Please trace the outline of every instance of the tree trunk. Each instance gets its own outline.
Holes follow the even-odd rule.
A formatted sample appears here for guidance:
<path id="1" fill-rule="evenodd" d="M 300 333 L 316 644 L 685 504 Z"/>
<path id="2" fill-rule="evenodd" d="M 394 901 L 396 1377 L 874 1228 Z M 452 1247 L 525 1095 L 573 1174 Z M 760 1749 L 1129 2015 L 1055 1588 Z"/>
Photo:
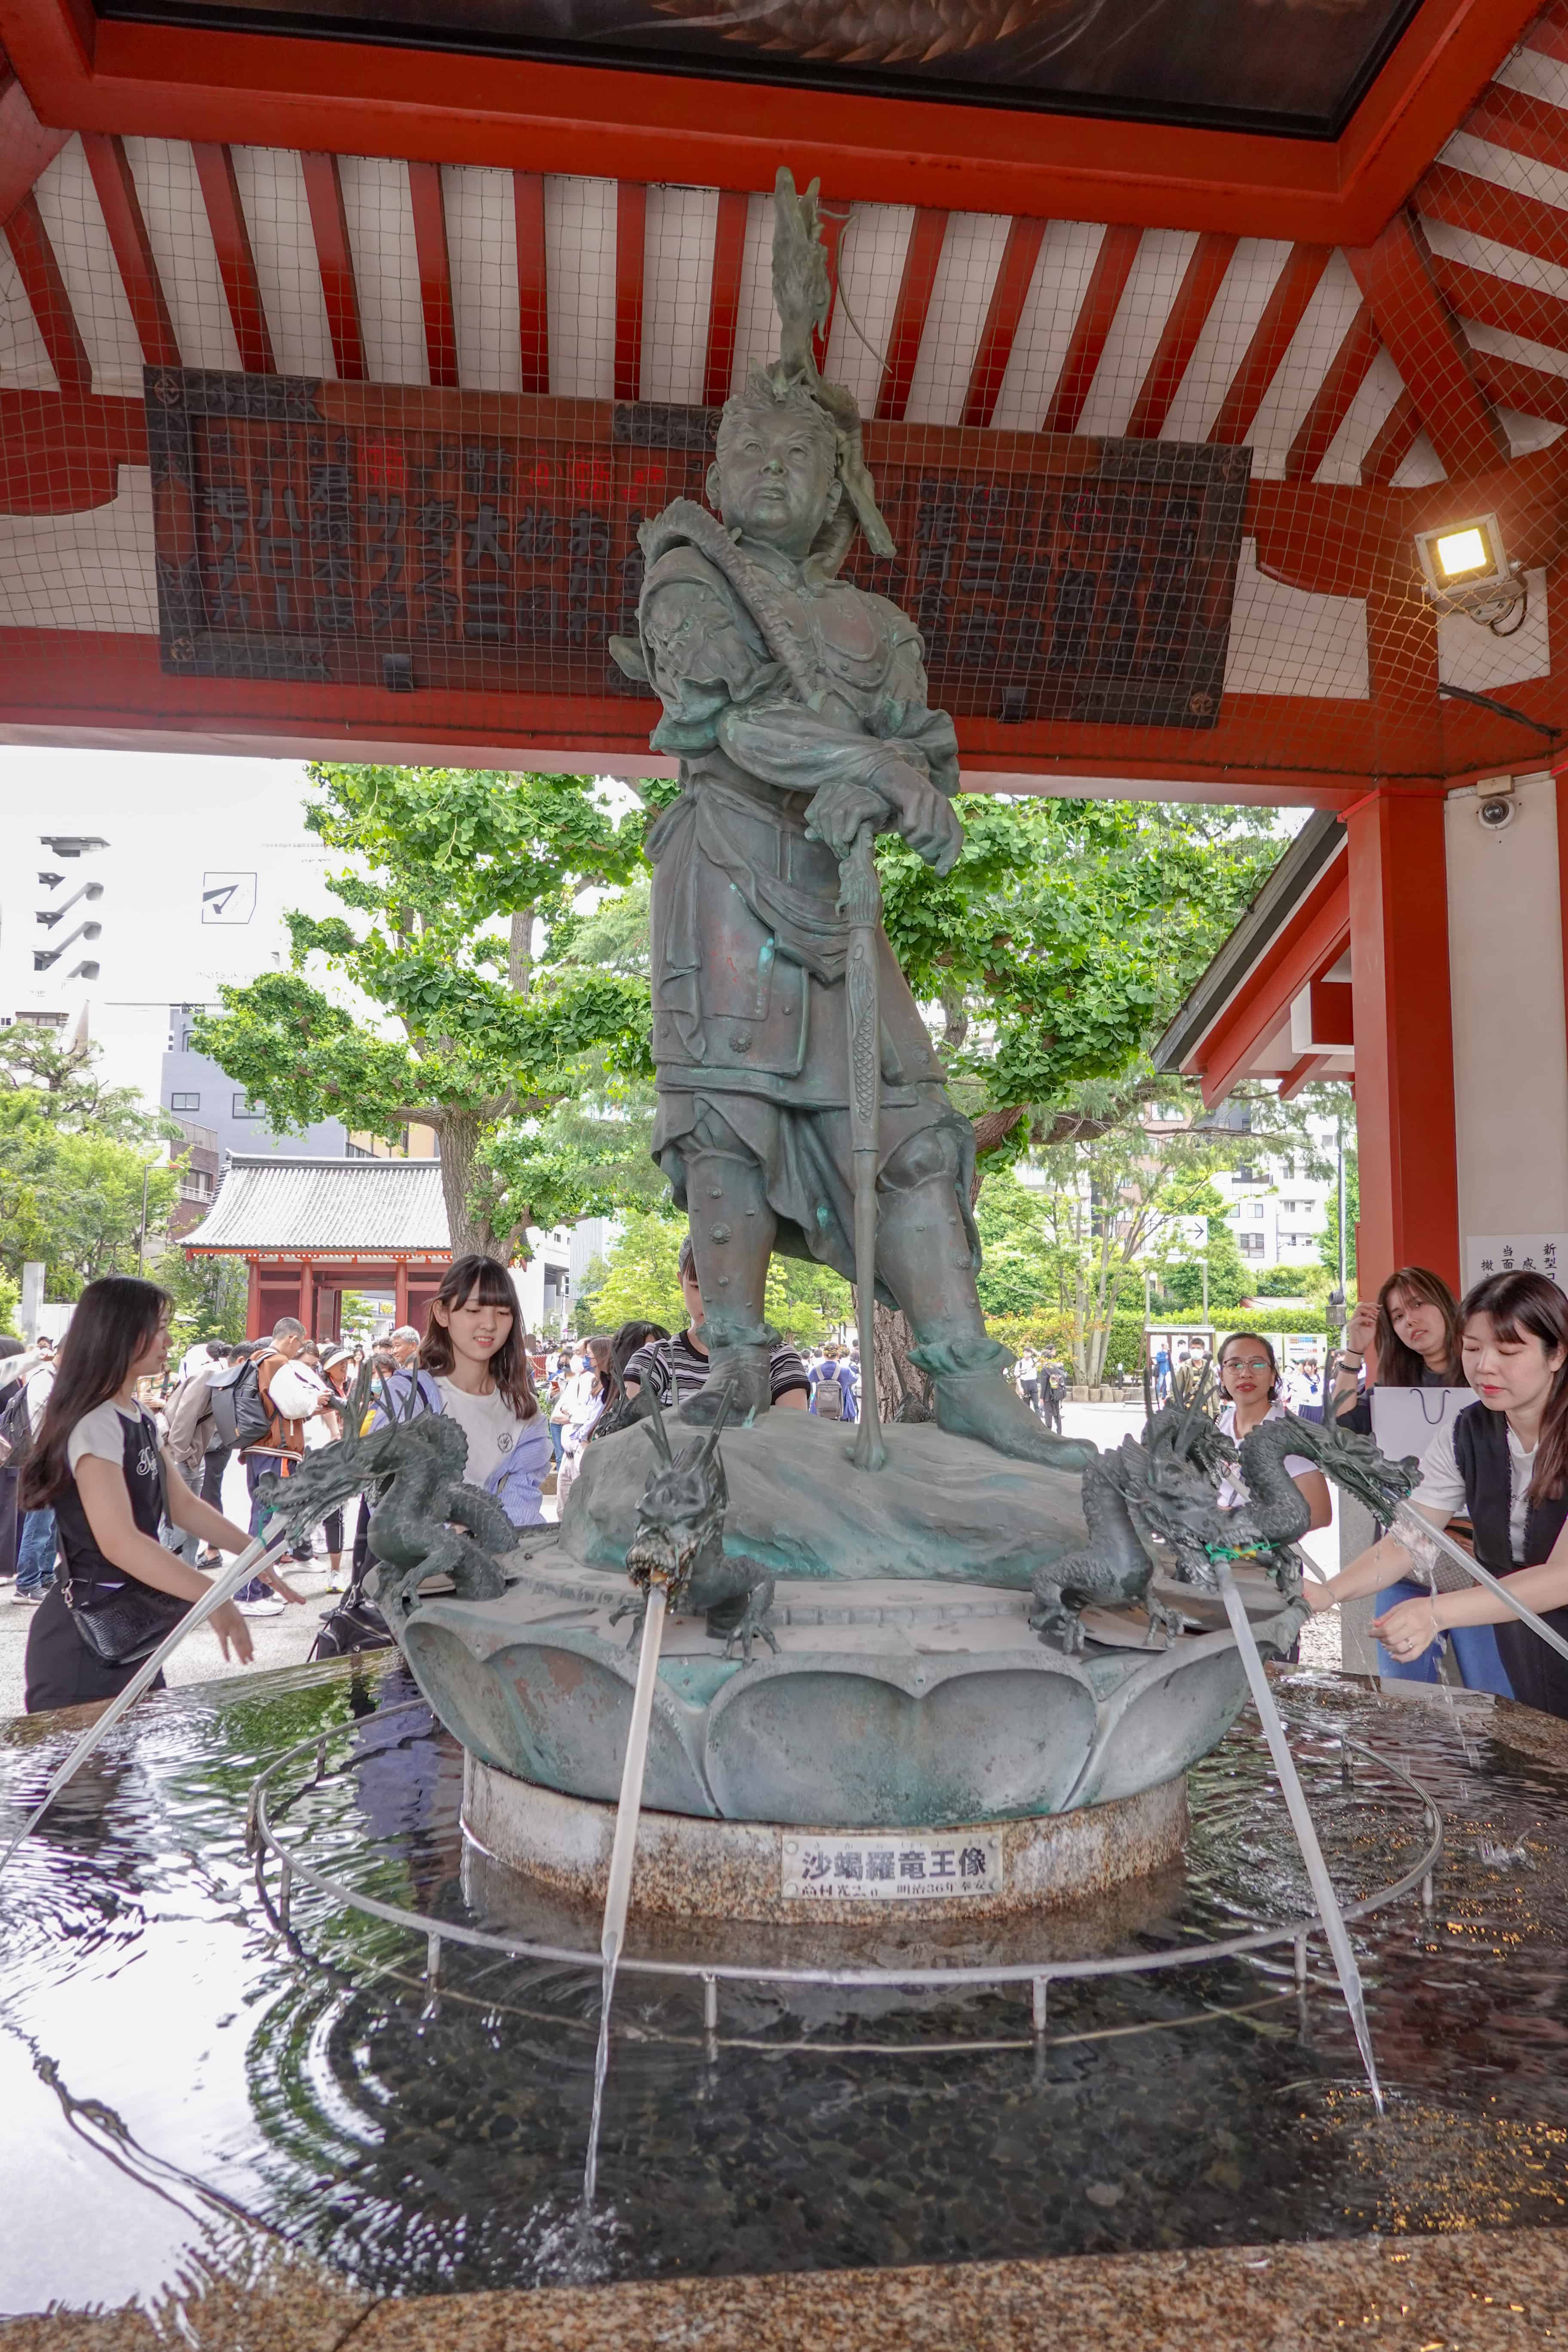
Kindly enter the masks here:
<path id="1" fill-rule="evenodd" d="M 531 935 L 534 909 L 531 907 L 515 911 L 510 918 L 509 945 L 508 984 L 513 992 L 526 999 L 530 990 L 531 972 Z"/>
<path id="2" fill-rule="evenodd" d="M 884 1423 L 926 1421 L 933 1417 L 930 1380 L 910 1362 L 910 1352 L 916 1341 L 907 1317 L 879 1303 L 874 1307 L 874 1368 L 879 1408 Z"/>
<path id="3" fill-rule="evenodd" d="M 437 1125 L 443 1192 L 453 1259 L 470 1253 L 493 1255 L 495 1237 L 488 1219 L 473 1217 L 469 1204 L 481 1125 L 477 1111 L 453 1111 L 446 1113 Z"/>

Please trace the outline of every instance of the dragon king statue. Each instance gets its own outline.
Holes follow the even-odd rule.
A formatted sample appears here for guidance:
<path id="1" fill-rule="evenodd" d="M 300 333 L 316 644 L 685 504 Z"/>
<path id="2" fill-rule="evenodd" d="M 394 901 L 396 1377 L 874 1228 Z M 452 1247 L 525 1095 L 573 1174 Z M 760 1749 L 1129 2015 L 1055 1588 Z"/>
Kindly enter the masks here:
<path id="1" fill-rule="evenodd" d="M 1043 1641 L 1070 1653 L 1083 1646 L 1082 1609 L 1142 1604 L 1150 1618 L 1149 1638 L 1181 1630 L 1181 1610 L 1151 1588 L 1154 1578 L 1212 1593 L 1217 1590 L 1216 1559 L 1244 1560 L 1265 1569 L 1279 1589 L 1284 1612 L 1272 1625 L 1272 1646 L 1287 1645 L 1306 1612 L 1300 1598 L 1304 1563 L 1298 1543 L 1310 1526 L 1310 1507 L 1285 1467 L 1286 1455 L 1306 1456 L 1385 1526 L 1419 1475 L 1414 1456 L 1390 1462 L 1369 1439 L 1330 1423 L 1309 1423 L 1289 1413 L 1261 1423 L 1237 1445 L 1207 1419 L 1201 1394 L 1189 1404 L 1170 1403 L 1147 1420 L 1142 1439 L 1125 1438 L 1119 1448 L 1090 1462 L 1083 1475 L 1083 1500 L 1089 1541 L 1083 1549 L 1035 1571 L 1031 1622 Z M 1218 1496 L 1233 1471 L 1246 1486 L 1246 1498 L 1237 1507 L 1221 1507 Z"/>
<path id="2" fill-rule="evenodd" d="M 724 1641 L 727 1659 L 739 1641 L 744 1662 L 749 1664 L 758 1636 L 776 1653 L 778 1645 L 766 1622 L 774 1594 L 774 1578 L 760 1562 L 725 1553 L 722 1524 L 730 1497 L 718 1439 L 732 1397 L 728 1388 L 721 1394 L 718 1414 L 705 1435 L 674 1455 L 662 1410 L 651 1397 L 644 1417 L 659 1459 L 647 1483 L 634 1538 L 626 1552 L 626 1571 L 636 1590 L 612 1614 L 611 1622 L 630 1612 L 636 1616 L 632 1643 L 639 1639 L 650 1586 L 663 1586 L 671 1610 L 681 1614 L 705 1613 L 708 1635 Z"/>

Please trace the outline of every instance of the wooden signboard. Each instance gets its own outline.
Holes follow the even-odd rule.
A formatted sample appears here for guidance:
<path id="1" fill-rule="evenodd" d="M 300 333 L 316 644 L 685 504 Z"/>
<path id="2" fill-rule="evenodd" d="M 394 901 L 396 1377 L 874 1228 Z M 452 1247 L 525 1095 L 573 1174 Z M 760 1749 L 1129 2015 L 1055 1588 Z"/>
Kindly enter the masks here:
<path id="1" fill-rule="evenodd" d="M 719 411 L 503 394 L 405 390 L 293 378 L 148 369 L 145 391 L 154 503 L 162 666 L 174 675 L 584 696 L 638 695 L 609 658 L 608 636 L 634 632 L 642 571 L 637 526 L 676 496 L 702 499 Z M 845 574 L 911 613 L 926 641 L 931 703 L 961 716 L 1207 729 L 1217 719 L 1250 462 L 1247 449 L 900 425 L 867 426 L 866 453 L 900 553 L 874 563 L 858 540 Z"/>

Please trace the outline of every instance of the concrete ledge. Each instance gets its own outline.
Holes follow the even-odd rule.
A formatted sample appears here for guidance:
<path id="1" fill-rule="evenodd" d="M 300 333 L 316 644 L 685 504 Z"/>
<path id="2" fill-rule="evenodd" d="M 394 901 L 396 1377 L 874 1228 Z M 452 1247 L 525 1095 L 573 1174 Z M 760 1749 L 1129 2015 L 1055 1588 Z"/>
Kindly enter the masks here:
<path id="1" fill-rule="evenodd" d="M 1353 2343 L 1397 2352 L 1531 2352 L 1568 2343 L 1568 2231 L 1531 2229 L 1025 2261 L 479 2293 L 381 2301 L 370 2308 L 323 2278 L 314 2291 L 298 2272 L 243 2287 L 200 2272 L 181 2301 L 177 2334 L 169 2310 L 58 2314 L 0 2322 L 0 2352 L 164 2352 L 176 2341 L 210 2352 L 1299 2352 Z"/>
<path id="2" fill-rule="evenodd" d="M 897 1829 L 902 1843 L 930 1841 L 951 1846 L 1000 1838 L 1005 1871 L 1000 1895 L 897 1905 L 784 1896 L 781 1891 L 788 1845 L 847 1835 L 838 1830 L 708 1819 L 647 1811 L 641 1816 L 632 1902 L 633 1916 L 869 1926 L 898 1918 L 1005 1917 L 1087 1900 L 1167 1866 L 1183 1853 L 1189 1824 L 1184 1775 L 1133 1795 L 1028 1820 Z M 467 1755 L 462 1819 L 468 1833 L 487 1855 L 569 1904 L 603 1907 L 616 1807 L 562 1794 L 510 1777 L 470 1753 Z"/>

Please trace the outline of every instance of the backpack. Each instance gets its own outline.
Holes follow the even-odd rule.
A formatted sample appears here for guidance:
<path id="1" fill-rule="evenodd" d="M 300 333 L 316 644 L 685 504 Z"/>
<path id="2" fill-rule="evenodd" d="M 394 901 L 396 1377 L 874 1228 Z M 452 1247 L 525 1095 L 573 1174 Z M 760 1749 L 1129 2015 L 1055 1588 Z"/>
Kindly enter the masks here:
<path id="1" fill-rule="evenodd" d="M 0 1459 L 12 1470 L 20 1470 L 31 1447 L 33 1435 L 24 1381 L 12 1384 L 11 1400 L 0 1418 L 0 1443 L 6 1450 Z"/>
<path id="2" fill-rule="evenodd" d="M 214 1376 L 209 1383 L 214 1427 L 220 1445 L 244 1450 L 263 1441 L 272 1425 L 273 1414 L 259 1390 L 259 1365 L 253 1360 Z"/>

